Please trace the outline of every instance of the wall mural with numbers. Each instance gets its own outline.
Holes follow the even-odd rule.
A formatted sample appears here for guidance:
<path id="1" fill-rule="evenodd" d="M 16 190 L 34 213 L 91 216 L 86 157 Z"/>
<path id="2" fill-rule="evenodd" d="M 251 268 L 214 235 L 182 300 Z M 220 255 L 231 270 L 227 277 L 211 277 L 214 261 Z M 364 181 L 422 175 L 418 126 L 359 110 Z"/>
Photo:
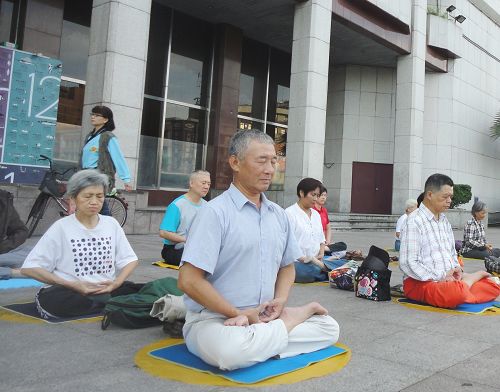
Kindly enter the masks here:
<path id="1" fill-rule="evenodd" d="M 45 57 L 5 47 L 0 47 L 0 183 L 40 184 L 48 165 L 47 161 L 42 161 L 38 159 L 41 154 L 52 158 L 54 145 L 62 66 L 60 60 Z"/>

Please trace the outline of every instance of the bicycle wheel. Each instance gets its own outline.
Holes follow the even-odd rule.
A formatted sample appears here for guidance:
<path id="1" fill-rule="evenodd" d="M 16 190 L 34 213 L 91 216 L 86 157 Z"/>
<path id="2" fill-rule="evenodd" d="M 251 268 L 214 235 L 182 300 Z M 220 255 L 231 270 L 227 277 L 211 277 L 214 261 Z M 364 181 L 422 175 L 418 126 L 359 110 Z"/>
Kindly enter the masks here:
<path id="1" fill-rule="evenodd" d="M 47 203 L 50 197 L 50 195 L 44 193 L 40 193 L 36 199 L 31 209 L 26 222 L 26 226 L 28 229 L 28 239 L 32 235 L 36 228 L 39 222 L 42 218 L 44 214 Z"/>
<path id="2" fill-rule="evenodd" d="M 127 218 L 127 207 L 124 201 L 120 198 L 113 195 L 114 196 L 106 196 L 105 201 L 108 205 L 110 216 L 114 217 L 123 228 Z"/>

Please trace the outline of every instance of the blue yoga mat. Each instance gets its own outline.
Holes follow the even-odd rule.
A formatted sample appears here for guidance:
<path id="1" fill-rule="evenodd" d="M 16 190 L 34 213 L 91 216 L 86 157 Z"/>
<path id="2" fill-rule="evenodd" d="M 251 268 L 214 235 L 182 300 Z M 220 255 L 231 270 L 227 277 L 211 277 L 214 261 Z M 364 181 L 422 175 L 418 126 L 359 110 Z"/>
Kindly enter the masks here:
<path id="1" fill-rule="evenodd" d="M 462 304 L 457 307 L 453 309 L 448 309 L 460 312 L 478 314 L 483 312 L 491 308 L 500 307 L 500 302 L 496 301 L 489 301 L 489 302 L 473 304 L 466 303 Z M 415 301 L 410 299 L 405 298 L 401 298 L 397 300 L 401 303 L 406 303 L 413 304 L 430 307 L 434 307 L 433 306 Z"/>
<path id="2" fill-rule="evenodd" d="M 198 357 L 189 352 L 185 344 L 178 344 L 151 351 L 150 355 L 156 358 L 168 361 L 175 364 L 199 371 L 218 375 L 234 382 L 245 384 L 252 384 L 277 376 L 307 367 L 309 365 L 344 353 L 347 351 L 341 347 L 332 346 L 311 353 L 303 354 L 288 358 L 278 359 L 269 359 L 266 361 L 246 368 L 229 371 L 225 371 L 207 364 Z"/>
<path id="3" fill-rule="evenodd" d="M 0 280 L 0 290 L 12 289 L 21 288 L 40 287 L 44 285 L 44 284 L 40 282 L 33 279 L 17 278 L 13 278 L 5 280 Z"/>

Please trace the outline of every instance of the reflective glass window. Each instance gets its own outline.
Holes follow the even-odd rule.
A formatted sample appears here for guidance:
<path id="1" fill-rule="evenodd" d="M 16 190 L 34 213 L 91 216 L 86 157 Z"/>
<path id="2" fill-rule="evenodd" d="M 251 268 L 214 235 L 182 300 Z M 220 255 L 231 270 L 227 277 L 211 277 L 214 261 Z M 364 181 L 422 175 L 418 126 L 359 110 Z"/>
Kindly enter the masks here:
<path id="1" fill-rule="evenodd" d="M 267 121 L 288 125 L 288 120 L 290 89 L 291 59 L 291 55 L 274 49 L 271 50 L 270 65 L 269 87 L 268 104 L 268 112 Z"/>
<path id="2" fill-rule="evenodd" d="M 267 78 L 268 60 L 268 46 L 246 38 L 243 42 L 240 81 L 239 103 L 238 114 L 258 119 L 264 119 L 264 108 Z"/>
<path id="3" fill-rule="evenodd" d="M 206 111 L 173 104 L 167 104 L 162 156 L 160 186 L 168 188 L 188 188 L 189 176 L 192 171 L 202 167 L 203 146 L 206 127 Z"/>
<path id="4" fill-rule="evenodd" d="M 73 1 L 65 0 L 61 40 L 60 56 L 63 66 L 63 75 L 81 80 L 86 80 L 86 74 L 89 50 L 90 38 L 90 24 L 92 9 L 92 0 L 87 0 Z"/>
<path id="5" fill-rule="evenodd" d="M 138 186 L 156 188 L 158 185 L 158 169 L 160 142 L 161 127 L 163 111 L 163 102 L 145 98 L 144 101 L 142 117 L 138 169 L 137 180 Z"/>
<path id="6" fill-rule="evenodd" d="M 264 124 L 261 122 L 256 121 L 247 119 L 239 118 L 238 119 L 238 129 L 241 130 L 247 130 L 254 129 L 263 130 Z"/>
<path id="7" fill-rule="evenodd" d="M 212 26 L 200 20 L 176 12 L 174 15 L 174 22 L 167 97 L 172 100 L 206 107 L 207 104 L 208 84 L 210 69 L 210 64 L 212 49 Z"/>
<path id="8" fill-rule="evenodd" d="M 0 42 L 6 42 L 10 41 L 10 35 L 12 24 L 12 20 L 14 12 L 14 1 L 8 0 L 0 0 Z"/>
<path id="9" fill-rule="evenodd" d="M 286 133 L 288 129 L 271 125 L 267 125 L 266 130 L 267 134 L 274 138 L 276 151 L 278 158 L 271 186 L 270 186 L 269 190 L 284 190 L 284 184 L 286 165 Z"/>
<path id="10" fill-rule="evenodd" d="M 149 32 L 148 51 L 146 68 L 145 89 L 145 94 L 161 97 L 164 97 L 164 91 L 170 31 L 171 13 L 170 9 L 154 1 L 153 0 L 151 8 L 150 28 Z"/>

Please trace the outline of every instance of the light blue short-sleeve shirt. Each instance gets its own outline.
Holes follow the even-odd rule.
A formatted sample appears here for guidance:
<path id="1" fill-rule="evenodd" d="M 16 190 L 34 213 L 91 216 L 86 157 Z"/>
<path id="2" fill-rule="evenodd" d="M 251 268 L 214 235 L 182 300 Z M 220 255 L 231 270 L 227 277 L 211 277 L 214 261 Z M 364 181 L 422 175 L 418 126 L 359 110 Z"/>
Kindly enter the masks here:
<path id="1" fill-rule="evenodd" d="M 260 210 L 250 201 L 232 184 L 228 190 L 208 203 L 198 212 L 189 233 L 182 257 L 182 263 L 187 262 L 207 272 L 206 278 L 223 297 L 235 307 L 241 309 L 257 306 L 274 298 L 275 285 L 279 269 L 291 264 L 302 255 L 285 212 L 281 207 L 270 201 L 262 193 Z M 204 308 L 186 295 L 185 302 L 188 309 L 199 313 Z"/>

